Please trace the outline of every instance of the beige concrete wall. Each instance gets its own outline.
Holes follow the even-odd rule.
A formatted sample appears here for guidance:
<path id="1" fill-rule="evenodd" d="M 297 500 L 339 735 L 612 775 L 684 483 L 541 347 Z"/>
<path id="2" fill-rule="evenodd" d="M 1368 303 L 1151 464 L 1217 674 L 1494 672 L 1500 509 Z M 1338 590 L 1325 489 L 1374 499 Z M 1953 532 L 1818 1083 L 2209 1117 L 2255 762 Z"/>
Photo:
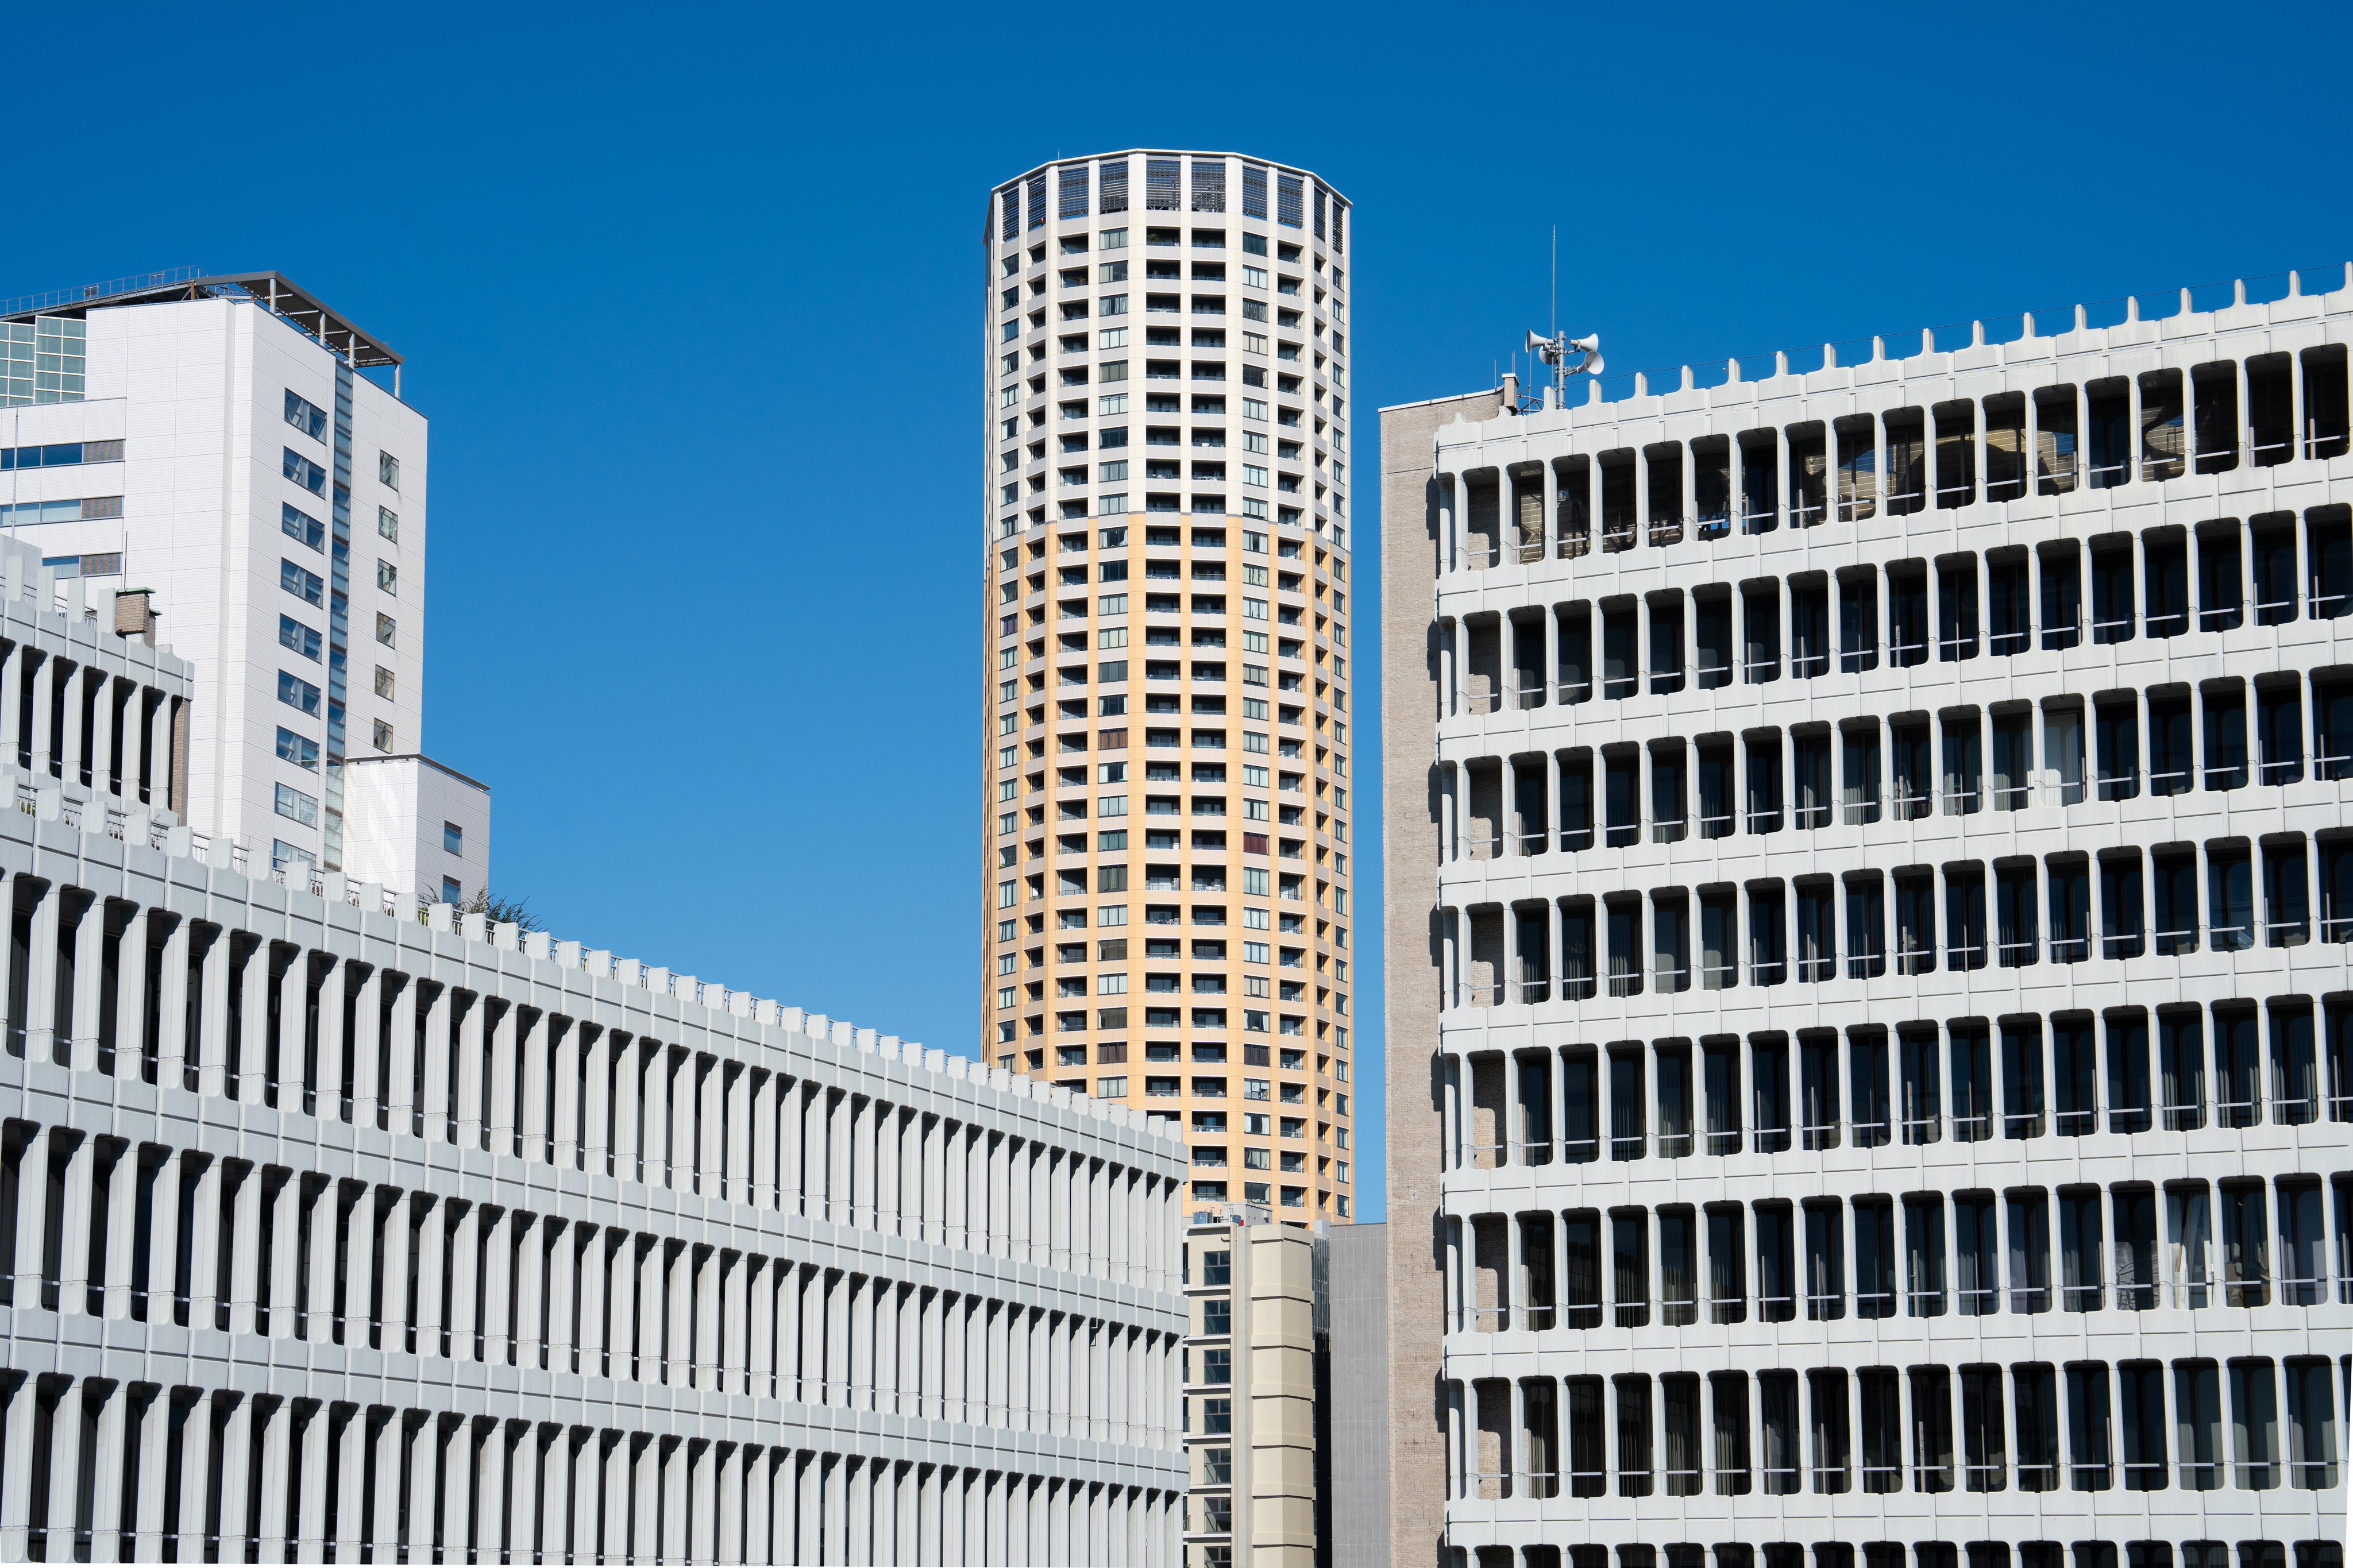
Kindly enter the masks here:
<path id="1" fill-rule="evenodd" d="M 1487 393 L 1383 410 L 1381 416 L 1381 696 L 1384 776 L 1385 1063 L 1389 1263 L 1389 1542 L 1395 1568 L 1418 1568 L 1439 1562 L 1444 1526 L 1444 1451 L 1440 1416 L 1441 1257 L 1438 1243 L 1440 1103 L 1435 1075 L 1440 1017 L 1436 920 L 1438 868 L 1434 784 L 1437 668 L 1434 646 L 1437 517 L 1432 478 L 1433 433 L 1457 418 L 1485 419 L 1500 409 L 1500 395 Z"/>
<path id="2" fill-rule="evenodd" d="M 1250 1231 L 1249 1302 L 1250 1429 L 1250 1563 L 1313 1563 L 1315 1542 L 1315 1435 L 1314 1371 L 1314 1237 L 1304 1230 L 1285 1226 L 1252 1226 Z"/>

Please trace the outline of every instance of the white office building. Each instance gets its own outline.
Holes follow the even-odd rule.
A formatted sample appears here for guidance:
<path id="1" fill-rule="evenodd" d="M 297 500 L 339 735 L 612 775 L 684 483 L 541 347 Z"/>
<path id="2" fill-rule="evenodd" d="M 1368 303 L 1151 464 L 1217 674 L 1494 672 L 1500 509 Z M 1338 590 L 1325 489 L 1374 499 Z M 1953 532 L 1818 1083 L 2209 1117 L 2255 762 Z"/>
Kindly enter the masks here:
<path id="1" fill-rule="evenodd" d="M 418 752 L 421 736 L 427 463 L 426 418 L 398 396 L 400 355 L 276 272 L 203 277 L 191 268 L 0 303 L 0 527 L 37 546 L 52 571 L 103 589 L 149 589 L 164 637 L 195 669 L 197 698 L 187 739 L 187 819 L 197 831 L 230 838 L 263 862 L 375 874 L 346 863 L 344 759 Z"/>
<path id="2" fill-rule="evenodd" d="M 2068 319 L 2023 319 L 1699 374 L 1616 400 L 1488 394 L 1384 413 L 1391 1234 L 1394 1561 L 1462 1568 L 2319 1568 L 2343 1562 L 2345 1388 L 2353 1335 L 2353 546 L 2346 345 L 2353 333 L 2353 275 Z"/>

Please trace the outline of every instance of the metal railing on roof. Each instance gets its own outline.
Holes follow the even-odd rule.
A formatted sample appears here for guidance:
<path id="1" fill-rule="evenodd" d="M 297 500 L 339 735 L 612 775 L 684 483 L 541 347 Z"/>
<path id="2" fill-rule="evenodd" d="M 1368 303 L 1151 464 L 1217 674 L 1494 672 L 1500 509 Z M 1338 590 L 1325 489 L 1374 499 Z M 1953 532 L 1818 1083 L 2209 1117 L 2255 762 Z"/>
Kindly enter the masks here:
<path id="1" fill-rule="evenodd" d="M 153 289 L 164 288 L 208 276 L 206 269 L 195 267 L 180 268 L 116 279 L 82 286 L 0 300 L 0 317 L 36 313 L 85 304 Z"/>

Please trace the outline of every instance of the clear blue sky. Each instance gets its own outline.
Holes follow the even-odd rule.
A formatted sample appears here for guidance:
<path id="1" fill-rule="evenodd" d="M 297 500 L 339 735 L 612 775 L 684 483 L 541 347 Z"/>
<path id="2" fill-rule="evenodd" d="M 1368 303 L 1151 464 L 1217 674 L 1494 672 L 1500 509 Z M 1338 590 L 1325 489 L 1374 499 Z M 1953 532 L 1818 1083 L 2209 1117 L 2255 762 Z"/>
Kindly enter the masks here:
<path id="1" fill-rule="evenodd" d="M 992 182 L 1059 153 L 1141 144 L 1242 149 L 1316 168 L 1352 196 L 1360 447 L 1376 406 L 1476 387 L 1546 313 L 1547 236 L 1560 224 L 1562 324 L 1604 334 L 1613 371 L 1723 360 L 1947 323 L 2302 268 L 2313 277 L 2353 257 L 2341 101 L 2353 10 L 2340 5 L 1956 11 L 1931 7 L 1217 6 L 1060 9 L 326 7 L 278 18 L 116 7 L 91 37 L 61 11 L 12 29 L 26 57 L 79 62 L 22 103 L 0 297 L 177 265 L 283 270 L 407 354 L 406 394 L 433 421 L 427 749 L 495 787 L 496 879 L 565 936 L 967 1053 L 977 1033 L 980 227 Z M 1358 668 L 1377 668 L 1370 576 L 1360 592 Z M 1379 996 L 1366 987 L 1362 1054 L 1377 1061 Z M 1368 762 L 1377 737 L 1368 700 L 1356 735 Z"/>

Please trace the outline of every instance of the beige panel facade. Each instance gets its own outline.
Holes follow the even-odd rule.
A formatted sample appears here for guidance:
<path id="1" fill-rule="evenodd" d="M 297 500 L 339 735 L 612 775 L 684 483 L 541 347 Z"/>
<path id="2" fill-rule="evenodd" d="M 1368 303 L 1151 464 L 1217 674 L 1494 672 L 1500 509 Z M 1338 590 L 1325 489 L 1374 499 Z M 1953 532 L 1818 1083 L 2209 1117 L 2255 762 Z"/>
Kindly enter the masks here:
<path id="1" fill-rule="evenodd" d="M 1268 1222 L 1262 1212 L 1235 1210 L 1198 1215 L 1187 1236 L 1186 1287 L 1191 1300 L 1193 1331 L 1183 1352 L 1187 1441 L 1192 1451 L 1193 1495 L 1188 1499 L 1185 1534 L 1187 1568 L 1313 1568 L 1330 1562 L 1329 1446 L 1322 1435 L 1318 1406 L 1329 1394 L 1328 1230 Z"/>
<path id="2" fill-rule="evenodd" d="M 1490 418 L 1501 408 L 1499 394 L 1485 393 L 1382 410 L 1382 703 L 1386 792 L 1383 850 L 1388 985 L 1384 1008 L 1389 1265 L 1389 1527 L 1392 1561 L 1402 1568 L 1439 1562 L 1445 1525 L 1445 1456 L 1441 1421 L 1442 1258 L 1438 1244 L 1441 1101 L 1437 1083 L 1440 1002 L 1436 777 L 1429 740 L 1438 714 L 1438 665 L 1432 633 L 1440 519 L 1432 454 L 1434 432 L 1449 423 Z"/>

